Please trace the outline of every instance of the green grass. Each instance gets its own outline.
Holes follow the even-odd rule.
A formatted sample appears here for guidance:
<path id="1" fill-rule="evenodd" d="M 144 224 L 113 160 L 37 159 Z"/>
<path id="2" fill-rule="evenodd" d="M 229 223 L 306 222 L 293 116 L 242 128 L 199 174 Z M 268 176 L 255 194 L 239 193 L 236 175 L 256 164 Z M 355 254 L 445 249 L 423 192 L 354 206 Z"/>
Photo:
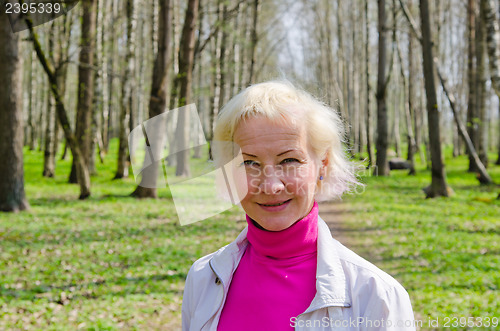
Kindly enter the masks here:
<path id="1" fill-rule="evenodd" d="M 67 183 L 71 159 L 57 162 L 56 177 L 52 179 L 42 178 L 43 156 L 41 152 L 25 150 L 25 171 L 26 191 L 31 207 L 29 211 L 16 214 L 0 214 L 0 329 L 70 330 L 79 328 L 86 330 L 152 329 L 173 330 L 180 328 L 180 308 L 185 277 L 193 261 L 232 241 L 245 224 L 242 212 L 235 208 L 209 220 L 185 226 L 179 225 L 169 189 L 161 189 L 157 200 L 137 200 L 128 196 L 136 186 L 134 179 L 112 180 L 116 165 L 116 141 L 114 141 L 104 164 L 98 164 L 98 175 L 92 177 L 92 197 L 84 201 L 78 201 L 79 187 Z M 500 203 L 494 199 L 498 193 L 498 187 L 480 187 L 473 175 L 466 173 L 467 158 L 462 157 L 455 159 L 447 158 L 448 182 L 455 192 L 452 198 L 425 199 L 421 189 L 430 183 L 430 173 L 420 168 L 417 177 L 408 177 L 405 172 L 395 172 L 388 178 L 365 177 L 366 189 L 344 197 L 349 210 L 343 217 L 353 249 L 396 277 L 409 291 L 417 318 L 439 317 L 442 323 L 444 317 L 497 316 L 500 309 Z M 500 183 L 500 167 L 489 168 L 493 180 Z M 204 168 L 202 160 L 193 160 L 194 172 Z"/>
<path id="2" fill-rule="evenodd" d="M 500 200 L 495 200 L 500 190 L 498 186 L 479 186 L 474 174 L 467 173 L 468 160 L 463 156 L 453 159 L 446 149 L 447 180 L 456 194 L 449 198 L 426 199 L 421 189 L 430 184 L 430 171 L 420 168 L 416 177 L 408 176 L 406 171 L 393 171 L 388 178 L 365 177 L 366 189 L 358 194 L 351 194 L 343 200 L 349 204 L 349 211 L 344 219 L 353 243 L 352 248 L 398 279 L 408 291 L 411 297 L 416 317 L 427 323 L 429 317 L 436 318 L 443 322 L 445 317 L 500 317 Z M 496 183 L 500 183 L 500 166 L 491 166 L 488 171 Z M 491 155 L 491 160 L 497 160 Z"/>
<path id="3" fill-rule="evenodd" d="M 71 165 L 70 159 L 57 162 L 56 177 L 52 179 L 42 178 L 43 153 L 25 150 L 25 170 L 26 192 L 31 207 L 29 211 L 16 214 L 0 214 L 0 329 L 13 329 L 65 330 L 81 328 L 85 330 L 150 329 L 174 330 L 180 328 L 180 308 L 185 278 L 191 264 L 198 258 L 213 251 L 230 242 L 244 226 L 241 212 L 233 210 L 205 221 L 180 227 L 168 188 L 160 189 L 158 200 L 145 199 L 139 200 L 126 196 L 133 191 L 136 185 L 133 179 L 113 180 L 117 154 L 111 153 L 106 157 L 104 165 L 98 164 L 98 175 L 92 178 L 92 197 L 84 201 L 77 200 L 79 193 L 78 185 L 66 184 Z M 193 171 L 202 166 L 202 161 L 194 159 Z M 116 140 L 109 149 L 116 152 Z"/>

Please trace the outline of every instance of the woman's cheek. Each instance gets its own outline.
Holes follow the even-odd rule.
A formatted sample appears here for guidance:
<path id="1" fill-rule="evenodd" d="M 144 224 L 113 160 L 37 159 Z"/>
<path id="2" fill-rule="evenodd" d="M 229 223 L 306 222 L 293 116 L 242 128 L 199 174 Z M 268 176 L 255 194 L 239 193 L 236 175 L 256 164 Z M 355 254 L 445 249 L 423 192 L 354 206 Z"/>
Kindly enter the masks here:
<path id="1" fill-rule="evenodd" d="M 249 194 L 256 195 L 260 192 L 259 179 L 252 176 L 247 175 L 247 179 L 248 191 Z"/>

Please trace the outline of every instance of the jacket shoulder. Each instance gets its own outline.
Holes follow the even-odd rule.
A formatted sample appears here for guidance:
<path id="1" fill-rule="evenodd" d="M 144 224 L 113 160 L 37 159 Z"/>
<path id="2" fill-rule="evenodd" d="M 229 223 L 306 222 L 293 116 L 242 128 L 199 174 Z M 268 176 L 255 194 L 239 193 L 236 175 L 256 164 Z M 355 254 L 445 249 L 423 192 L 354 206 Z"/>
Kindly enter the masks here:
<path id="1" fill-rule="evenodd" d="M 405 291 L 399 282 L 390 275 L 362 257 L 357 254 L 334 239 L 341 263 L 344 269 L 351 280 L 355 280 L 354 277 L 358 277 L 363 278 L 358 281 L 365 281 L 372 279 L 382 287 L 391 288 L 395 287 L 404 291 Z"/>

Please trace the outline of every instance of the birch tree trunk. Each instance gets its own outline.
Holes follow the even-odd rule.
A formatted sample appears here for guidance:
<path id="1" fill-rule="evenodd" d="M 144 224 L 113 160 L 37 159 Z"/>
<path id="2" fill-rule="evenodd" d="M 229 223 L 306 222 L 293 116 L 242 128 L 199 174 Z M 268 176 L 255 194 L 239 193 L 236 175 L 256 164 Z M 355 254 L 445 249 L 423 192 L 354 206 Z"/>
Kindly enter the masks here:
<path id="1" fill-rule="evenodd" d="M 368 168 L 371 168 L 375 162 L 372 149 L 372 134 L 371 125 L 372 127 L 371 118 L 371 106 L 370 99 L 371 95 L 370 74 L 370 56 L 369 45 L 370 35 L 369 30 L 368 7 L 368 1 L 365 1 L 364 13 L 365 25 L 365 55 L 366 95 L 366 131 L 367 141 L 368 163 Z"/>
<path id="2" fill-rule="evenodd" d="M 260 0 L 253 0 L 252 22 L 251 33 L 250 46 L 249 51 L 250 65 L 247 85 L 255 83 L 255 78 L 256 56 L 256 51 L 258 39 L 257 29 L 258 25 L 258 21 L 260 4 Z"/>
<path id="3" fill-rule="evenodd" d="M 91 122 L 94 82 L 94 74 L 93 70 L 94 62 L 95 43 L 96 21 L 96 0 L 82 0 L 81 2 L 83 11 L 81 23 L 81 35 L 78 74 L 78 87 L 77 116 L 75 128 L 75 133 L 80 149 L 85 167 L 88 168 L 90 160 L 91 148 Z M 70 175 L 69 182 L 74 183 L 78 182 L 76 170 L 76 161 L 73 160 L 72 170 Z"/>
<path id="4" fill-rule="evenodd" d="M 179 107 L 187 105 L 191 102 L 191 93 L 192 75 L 194 59 L 195 31 L 195 27 L 197 20 L 198 4 L 198 0 L 189 0 L 182 32 L 181 42 L 179 52 L 179 82 L 180 86 L 179 101 Z M 176 176 L 190 176 L 189 161 L 190 151 L 188 147 L 189 141 L 189 115 L 188 111 L 181 111 L 178 118 L 176 134 L 176 138 L 179 142 L 179 151 L 177 155 Z"/>
<path id="5" fill-rule="evenodd" d="M 431 32 L 428 0 L 420 0 L 420 10 L 422 33 L 423 62 L 425 83 L 425 88 L 427 99 L 427 108 L 430 152 L 432 165 L 431 166 L 431 184 L 426 191 L 426 197 L 429 198 L 440 196 L 448 197 L 450 193 L 446 181 L 446 177 L 441 148 L 441 139 L 439 115 L 435 83 L 435 78 Z"/>
<path id="6" fill-rule="evenodd" d="M 377 102 L 377 129 L 376 152 L 376 165 L 375 174 L 379 176 L 385 176 L 389 175 L 388 161 L 387 159 L 388 137 L 388 117 L 386 103 L 386 89 L 387 85 L 386 74 L 386 30 L 385 32 L 386 17 L 385 0 L 378 0 L 378 31 L 379 35 L 378 44 L 378 75 L 376 96 Z"/>
<path id="7" fill-rule="evenodd" d="M 55 157 L 53 148 L 54 146 L 53 142 L 54 140 L 54 130 L 55 126 L 52 122 L 56 122 L 55 117 L 55 110 L 50 91 L 47 92 L 48 96 L 46 105 L 47 109 L 45 120 L 46 125 L 45 130 L 44 155 L 43 177 L 53 178 L 55 174 Z M 54 42 L 56 30 L 56 26 L 53 20 L 50 24 L 50 28 L 48 38 L 48 49 L 50 55 L 54 54 Z M 47 86 L 47 90 L 51 89 Z"/>
<path id="8" fill-rule="evenodd" d="M 476 79 L 477 75 L 476 70 L 476 17 L 475 0 L 468 0 L 467 10 L 468 36 L 468 52 L 467 75 L 468 88 L 467 117 L 467 132 L 476 149 L 478 145 L 477 132 L 477 121 L 476 117 L 477 109 L 477 98 L 476 94 L 477 92 Z M 469 156 L 469 172 L 475 172 L 473 157 L 470 153 Z"/>
<path id="9" fill-rule="evenodd" d="M 477 99 L 476 103 L 477 107 L 477 143 L 476 148 L 481 161 L 486 168 L 488 167 L 487 146 L 487 139 L 488 135 L 487 122 L 486 99 L 486 65 L 485 61 L 486 49 L 486 28 L 482 18 L 484 15 L 480 7 L 480 12 L 479 19 L 477 23 L 476 52 L 476 66 L 477 68 L 476 73 Z"/>
<path id="10" fill-rule="evenodd" d="M 153 67 L 151 96 L 149 102 L 149 117 L 152 118 L 165 112 L 167 103 L 168 81 L 168 77 L 170 53 L 171 15 L 170 14 L 170 0 L 160 0 L 158 10 L 159 10 L 158 21 L 159 26 L 158 31 L 158 49 Z M 157 183 L 158 172 L 160 164 L 154 161 L 150 166 L 143 171 L 143 176 L 140 183 L 131 195 L 140 198 L 157 198 L 157 189 L 155 183 Z M 156 137 L 148 137 L 149 142 L 154 140 L 161 141 L 163 137 L 160 136 Z M 161 148 L 161 144 L 155 143 L 152 148 Z M 152 151 L 154 155 L 161 155 L 159 150 Z M 164 134 L 161 130 L 157 130 L 159 135 Z M 147 187 L 143 184 L 148 183 Z"/>
<path id="11" fill-rule="evenodd" d="M 0 163 L 0 211 L 16 212 L 30 208 L 25 196 L 24 183 L 23 156 L 23 122 L 22 99 L 22 61 L 20 56 L 19 41 L 19 33 L 13 33 L 7 15 L 2 13 L 0 17 L 0 58 L 0 75 L 2 82 L 2 87 L 0 90 L 0 153 L 3 159 Z"/>
<path id="12" fill-rule="evenodd" d="M 134 68 L 134 62 L 135 44 L 134 46 L 136 21 L 135 13 L 136 9 L 134 4 L 135 0 L 127 0 L 126 5 L 127 29 L 127 38 L 125 64 L 126 65 L 123 76 L 121 92 L 120 115 L 119 123 L 120 127 L 119 132 L 119 144 L 117 164 L 117 170 L 113 179 L 120 179 L 128 176 L 128 161 L 127 157 L 128 153 L 128 137 L 130 126 L 131 109 L 132 105 L 131 101 L 132 89 L 132 83 Z"/>
<path id="13" fill-rule="evenodd" d="M 410 164 L 410 168 L 409 175 L 416 175 L 415 164 L 415 142 L 413 133 L 413 129 L 411 111 L 411 105 L 410 92 L 408 86 L 410 85 L 406 78 L 403 66 L 401 51 L 398 44 L 397 52 L 400 64 L 400 72 L 403 83 L 403 96 L 404 104 L 405 116 L 407 131 L 407 143 L 408 145 L 407 160 Z"/>
<path id="14" fill-rule="evenodd" d="M 481 18 L 486 26 L 487 44 L 487 48 L 489 59 L 490 76 L 491 76 L 492 85 L 498 97 L 500 97 L 500 31 L 499 24 L 494 11 L 495 5 L 494 0 L 480 0 L 482 18 Z"/>
<path id="15" fill-rule="evenodd" d="M 29 113 L 28 113 L 29 139 L 29 147 L 30 151 L 35 150 L 36 138 L 36 128 L 35 119 L 36 115 L 34 107 L 36 103 L 36 97 L 37 99 L 36 93 L 35 82 L 36 78 L 32 78 L 34 79 L 30 79 L 29 88 L 29 102 L 28 109 Z M 30 54 L 30 77 L 37 77 L 36 72 L 37 67 L 36 64 L 37 63 L 35 59 L 36 55 L 33 50 Z"/>

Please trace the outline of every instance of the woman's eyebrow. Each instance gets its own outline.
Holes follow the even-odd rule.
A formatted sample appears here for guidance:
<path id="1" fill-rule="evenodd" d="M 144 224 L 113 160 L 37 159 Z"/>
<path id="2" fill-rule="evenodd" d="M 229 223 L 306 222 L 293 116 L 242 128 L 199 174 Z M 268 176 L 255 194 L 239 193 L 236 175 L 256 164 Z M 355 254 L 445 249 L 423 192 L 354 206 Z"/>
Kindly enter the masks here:
<path id="1" fill-rule="evenodd" d="M 257 158 L 257 156 L 253 155 L 248 153 L 242 152 L 242 154 L 247 155 L 247 156 Z"/>
<path id="2" fill-rule="evenodd" d="M 277 154 L 277 156 L 280 156 L 290 152 L 297 151 L 297 149 L 291 149 L 286 151 L 285 151 L 281 153 Z"/>

